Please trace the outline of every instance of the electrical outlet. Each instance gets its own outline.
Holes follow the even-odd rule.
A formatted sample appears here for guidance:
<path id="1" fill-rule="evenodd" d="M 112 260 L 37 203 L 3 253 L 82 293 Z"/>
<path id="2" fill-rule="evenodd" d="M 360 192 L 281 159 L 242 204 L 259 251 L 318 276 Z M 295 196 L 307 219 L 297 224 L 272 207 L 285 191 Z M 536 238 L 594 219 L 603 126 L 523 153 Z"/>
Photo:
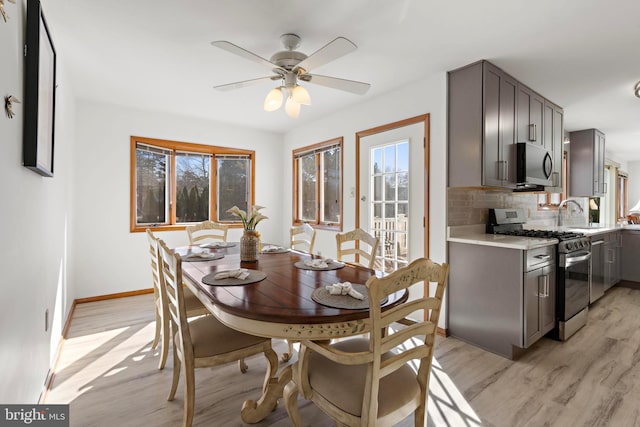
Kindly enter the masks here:
<path id="1" fill-rule="evenodd" d="M 49 327 L 49 311 L 47 308 L 45 311 L 45 332 L 47 332 Z"/>

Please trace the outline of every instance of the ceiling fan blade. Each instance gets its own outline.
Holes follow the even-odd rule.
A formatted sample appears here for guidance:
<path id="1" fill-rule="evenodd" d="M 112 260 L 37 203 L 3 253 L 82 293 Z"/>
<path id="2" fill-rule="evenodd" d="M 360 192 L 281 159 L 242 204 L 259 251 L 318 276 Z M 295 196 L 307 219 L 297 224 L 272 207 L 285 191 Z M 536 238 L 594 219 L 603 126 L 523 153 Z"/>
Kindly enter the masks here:
<path id="1" fill-rule="evenodd" d="M 215 86 L 213 88 L 222 91 L 226 91 L 245 87 L 272 80 L 279 80 L 282 78 L 279 76 L 267 76 L 269 77 L 264 77 L 248 80 L 227 84 Z"/>
<path id="2" fill-rule="evenodd" d="M 343 37 L 338 37 L 323 47 L 318 50 L 296 65 L 296 69 L 302 68 L 306 71 L 309 71 L 345 55 L 357 49 L 357 46 L 349 40 Z"/>
<path id="3" fill-rule="evenodd" d="M 369 89 L 371 85 L 367 83 L 344 79 L 320 75 L 310 74 L 302 74 L 299 78 L 304 81 L 332 88 L 350 92 L 361 95 L 365 94 Z"/>
<path id="4" fill-rule="evenodd" d="M 211 45 L 227 51 L 262 65 L 270 69 L 279 69 L 280 67 L 261 57 L 247 50 L 227 41 L 212 41 Z"/>

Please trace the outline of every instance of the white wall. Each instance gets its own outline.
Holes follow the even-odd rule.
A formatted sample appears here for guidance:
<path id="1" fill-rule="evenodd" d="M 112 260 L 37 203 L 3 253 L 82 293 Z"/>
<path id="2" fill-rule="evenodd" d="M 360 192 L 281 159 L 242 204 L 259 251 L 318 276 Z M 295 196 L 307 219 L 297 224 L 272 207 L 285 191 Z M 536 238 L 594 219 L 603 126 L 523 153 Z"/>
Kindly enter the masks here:
<path id="1" fill-rule="evenodd" d="M 42 390 L 72 299 L 73 290 L 69 289 L 72 267 L 70 230 L 73 224 L 71 182 L 73 176 L 74 120 L 74 106 L 73 93 L 66 75 L 63 62 L 58 58 L 58 81 L 55 128 L 54 178 L 45 178 L 22 166 L 22 123 L 24 117 L 23 66 L 22 47 L 24 43 L 24 29 L 26 0 L 15 4 L 5 2 L 5 8 L 10 17 L 7 23 L 0 21 L 0 94 L 3 100 L 0 115 L 0 179 L 0 221 L 3 225 L 2 244 L 0 248 L 0 263 L 2 294 L 0 298 L 0 364 L 2 371 L 0 386 L 0 402 L 7 404 L 36 402 Z M 15 117 L 9 120 L 4 113 L 4 95 L 16 95 L 23 102 L 14 106 Z M 49 309 L 50 329 L 45 333 L 45 312 Z"/>
<path id="2" fill-rule="evenodd" d="M 344 230 L 354 229 L 355 225 L 355 198 L 349 196 L 350 189 L 355 186 L 355 136 L 356 132 L 387 124 L 426 113 L 430 113 L 430 165 L 429 204 L 430 208 L 429 223 L 429 258 L 440 263 L 446 261 L 446 166 L 447 160 L 446 131 L 446 72 L 427 76 L 419 81 L 383 95 L 368 102 L 335 113 L 314 123 L 296 128 L 285 135 L 285 148 L 283 156 L 290 160 L 292 150 L 340 136 L 344 136 L 343 221 Z M 323 255 L 331 256 L 336 253 L 334 232 L 318 230 L 314 251 L 321 251 Z M 291 206 L 292 166 L 290 161 L 285 163 L 284 184 L 284 206 Z M 291 208 L 282 217 L 283 236 L 291 225 Z M 439 322 L 442 327 L 446 324 L 446 303 Z M 422 180 L 422 171 L 416 171 L 418 178 Z"/>
<path id="3" fill-rule="evenodd" d="M 73 231 L 77 260 L 75 272 L 77 298 L 108 294 L 148 288 L 152 286 L 145 233 L 133 233 L 129 232 L 130 194 L 130 135 L 256 150 L 255 202 L 266 207 L 262 212 L 270 218 L 258 225 L 263 241 L 284 244 L 281 217 L 287 210 L 282 207 L 282 135 L 208 121 L 81 100 L 78 104 L 77 131 L 78 142 L 75 157 L 77 179 L 74 184 L 75 203 L 73 209 L 76 220 Z M 171 246 L 187 245 L 187 238 L 185 230 L 157 233 Z M 233 228 L 229 233 L 229 240 L 239 240 L 241 231 Z"/>
<path id="4" fill-rule="evenodd" d="M 628 162 L 626 171 L 628 172 L 628 200 L 629 208 L 635 207 L 633 206 L 640 201 L 640 161 L 635 161 L 631 162 Z"/>

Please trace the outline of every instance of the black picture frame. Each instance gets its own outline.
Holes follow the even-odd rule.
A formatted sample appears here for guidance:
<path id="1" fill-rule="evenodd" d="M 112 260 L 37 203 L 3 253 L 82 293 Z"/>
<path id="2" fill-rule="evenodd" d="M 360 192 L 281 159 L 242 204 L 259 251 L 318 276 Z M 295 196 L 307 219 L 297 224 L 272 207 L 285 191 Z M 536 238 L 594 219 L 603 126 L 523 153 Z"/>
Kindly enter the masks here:
<path id="1" fill-rule="evenodd" d="M 46 177 L 53 177 L 54 169 L 55 100 L 56 96 L 56 51 L 39 0 L 27 0 L 25 55 L 25 84 L 23 146 L 23 165 L 28 168 Z"/>

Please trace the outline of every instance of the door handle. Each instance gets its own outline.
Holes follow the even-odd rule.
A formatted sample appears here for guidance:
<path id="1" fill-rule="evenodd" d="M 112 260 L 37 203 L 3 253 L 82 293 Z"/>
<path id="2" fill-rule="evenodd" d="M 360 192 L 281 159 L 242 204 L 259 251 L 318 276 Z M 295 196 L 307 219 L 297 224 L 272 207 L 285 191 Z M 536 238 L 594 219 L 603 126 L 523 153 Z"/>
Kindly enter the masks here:
<path id="1" fill-rule="evenodd" d="M 366 196 L 363 195 L 361 198 L 361 201 L 364 202 L 366 201 Z"/>

